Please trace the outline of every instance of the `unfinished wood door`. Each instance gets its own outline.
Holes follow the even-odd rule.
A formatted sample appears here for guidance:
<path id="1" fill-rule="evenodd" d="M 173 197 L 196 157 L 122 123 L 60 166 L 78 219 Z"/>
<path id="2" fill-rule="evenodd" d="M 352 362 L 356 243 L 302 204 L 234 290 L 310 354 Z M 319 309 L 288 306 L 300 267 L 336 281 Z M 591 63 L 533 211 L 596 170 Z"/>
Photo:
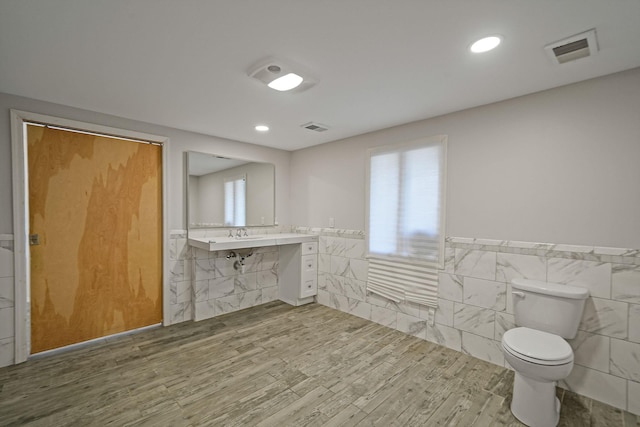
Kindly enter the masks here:
<path id="1" fill-rule="evenodd" d="M 162 151 L 160 146 L 27 124 L 29 211 L 30 234 L 39 236 L 39 244 L 30 246 L 31 354 L 158 323 L 162 320 Z"/>

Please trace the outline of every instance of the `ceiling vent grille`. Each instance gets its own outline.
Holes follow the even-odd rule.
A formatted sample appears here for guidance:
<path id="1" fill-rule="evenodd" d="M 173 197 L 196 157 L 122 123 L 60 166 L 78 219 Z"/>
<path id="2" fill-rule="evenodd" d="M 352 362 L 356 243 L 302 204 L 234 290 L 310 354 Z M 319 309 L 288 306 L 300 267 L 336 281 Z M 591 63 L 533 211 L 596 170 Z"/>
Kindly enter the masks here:
<path id="1" fill-rule="evenodd" d="M 563 40 L 558 41 L 549 45 L 545 46 L 545 50 L 555 64 L 562 64 L 597 54 L 598 48 L 595 28 L 591 30 L 578 34 Z"/>
<path id="2" fill-rule="evenodd" d="M 325 125 L 315 122 L 310 122 L 302 125 L 300 126 L 306 129 L 317 132 L 323 132 L 329 129 L 329 127 Z"/>

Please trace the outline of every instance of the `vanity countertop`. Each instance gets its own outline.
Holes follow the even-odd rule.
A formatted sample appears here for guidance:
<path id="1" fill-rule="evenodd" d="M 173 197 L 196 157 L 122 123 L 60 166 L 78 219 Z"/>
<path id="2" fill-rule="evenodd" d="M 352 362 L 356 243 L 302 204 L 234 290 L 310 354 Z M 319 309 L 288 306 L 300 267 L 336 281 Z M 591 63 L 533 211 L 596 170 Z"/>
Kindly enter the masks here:
<path id="1" fill-rule="evenodd" d="M 278 234 L 267 234 L 243 237 L 239 238 L 231 237 L 192 237 L 188 238 L 188 244 L 195 247 L 208 251 L 230 250 L 234 249 L 284 245 L 293 244 L 299 244 L 307 242 L 318 242 L 318 236 L 309 234 L 287 233 L 282 233 Z"/>

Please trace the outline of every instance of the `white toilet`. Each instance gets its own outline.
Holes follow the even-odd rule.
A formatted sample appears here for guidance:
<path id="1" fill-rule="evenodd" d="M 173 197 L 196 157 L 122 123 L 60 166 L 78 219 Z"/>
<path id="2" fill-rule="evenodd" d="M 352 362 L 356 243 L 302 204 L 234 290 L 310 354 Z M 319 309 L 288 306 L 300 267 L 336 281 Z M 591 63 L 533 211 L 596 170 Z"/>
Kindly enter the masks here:
<path id="1" fill-rule="evenodd" d="M 516 328 L 504 332 L 502 346 L 505 358 L 515 371 L 515 377 L 511 410 L 515 417 L 530 427 L 548 427 L 557 425 L 560 411 L 560 403 L 556 396 L 556 382 L 567 377 L 573 368 L 574 357 L 572 348 L 564 339 L 575 338 L 582 315 L 585 302 L 589 295 L 588 289 L 553 283 L 522 279 L 515 279 L 511 281 Z"/>

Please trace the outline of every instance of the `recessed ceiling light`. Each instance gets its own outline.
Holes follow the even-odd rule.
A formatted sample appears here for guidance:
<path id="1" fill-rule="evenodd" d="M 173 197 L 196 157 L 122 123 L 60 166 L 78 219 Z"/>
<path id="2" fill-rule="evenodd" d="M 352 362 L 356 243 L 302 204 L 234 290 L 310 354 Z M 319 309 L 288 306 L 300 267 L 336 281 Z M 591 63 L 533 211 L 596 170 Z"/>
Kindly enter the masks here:
<path id="1" fill-rule="evenodd" d="M 470 51 L 474 53 L 481 53 L 489 51 L 495 48 L 500 44 L 502 39 L 500 36 L 494 35 L 495 36 L 490 36 L 480 39 L 473 43 L 470 47 Z"/>
<path id="2" fill-rule="evenodd" d="M 289 73 L 272 81 L 267 85 L 271 88 L 280 91 L 287 91 L 293 89 L 297 87 L 302 83 L 303 79 L 302 77 L 294 73 Z"/>
<path id="3" fill-rule="evenodd" d="M 265 132 L 269 130 L 269 127 L 265 125 L 256 125 L 255 128 L 255 130 L 261 132 Z"/>

